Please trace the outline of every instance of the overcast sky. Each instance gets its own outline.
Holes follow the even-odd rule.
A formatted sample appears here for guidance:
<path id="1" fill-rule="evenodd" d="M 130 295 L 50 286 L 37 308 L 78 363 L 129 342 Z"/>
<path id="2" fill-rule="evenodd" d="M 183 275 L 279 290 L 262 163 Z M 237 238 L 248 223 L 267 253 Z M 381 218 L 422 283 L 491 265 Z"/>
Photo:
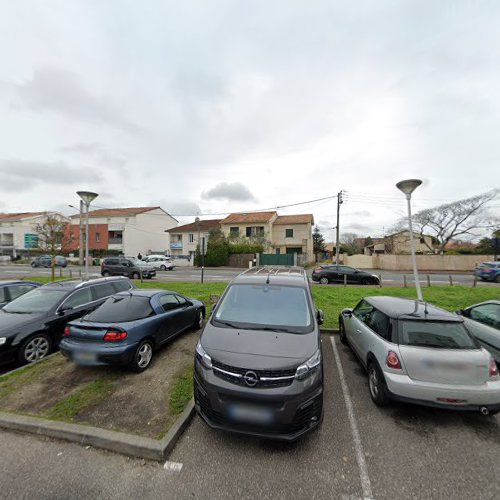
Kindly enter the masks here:
<path id="1" fill-rule="evenodd" d="M 176 216 L 261 209 L 327 197 L 346 189 L 346 202 L 342 207 L 342 230 L 378 236 L 404 214 L 404 200 L 393 184 L 404 178 L 419 176 L 426 182 L 414 195 L 416 209 L 478 194 L 500 185 L 500 1 L 322 0 L 198 0 L 166 1 L 84 0 L 0 0 L 0 211 L 63 209 L 78 202 L 75 190 L 87 189 L 99 192 L 96 207 L 159 205 Z M 324 229 L 335 225 L 336 200 L 327 200 L 280 210 L 282 214 L 311 212 Z"/>

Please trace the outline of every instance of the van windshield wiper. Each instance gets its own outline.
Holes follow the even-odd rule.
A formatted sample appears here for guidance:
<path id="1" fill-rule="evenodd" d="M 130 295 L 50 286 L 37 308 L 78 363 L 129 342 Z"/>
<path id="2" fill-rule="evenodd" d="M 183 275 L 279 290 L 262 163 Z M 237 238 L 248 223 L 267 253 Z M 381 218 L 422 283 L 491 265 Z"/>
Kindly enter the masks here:
<path id="1" fill-rule="evenodd" d="M 279 327 L 261 327 L 257 328 L 260 330 L 267 331 L 279 332 L 292 333 L 296 333 L 289 328 Z"/>
<path id="2" fill-rule="evenodd" d="M 234 329 L 241 328 L 239 327 L 238 327 L 232 323 L 228 321 L 218 320 L 220 319 L 215 319 L 216 322 Z"/>

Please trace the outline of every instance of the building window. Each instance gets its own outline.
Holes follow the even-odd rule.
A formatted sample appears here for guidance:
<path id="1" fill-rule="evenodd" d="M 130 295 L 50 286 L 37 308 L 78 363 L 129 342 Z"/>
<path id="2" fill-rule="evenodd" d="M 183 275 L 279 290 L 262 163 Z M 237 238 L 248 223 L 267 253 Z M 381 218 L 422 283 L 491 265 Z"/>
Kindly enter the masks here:
<path id="1" fill-rule="evenodd" d="M 239 237 L 239 227 L 230 227 L 230 231 L 229 233 L 230 237 Z"/>
<path id="2" fill-rule="evenodd" d="M 191 233 L 188 235 L 189 241 L 189 243 L 193 243 L 194 241 L 194 235 L 195 234 Z"/>
<path id="3" fill-rule="evenodd" d="M 281 251 L 281 249 L 280 248 L 276 248 L 276 255 L 280 255 Z"/>
<path id="4" fill-rule="evenodd" d="M 292 229 L 287 229 L 285 230 L 286 234 L 285 233 L 286 238 L 293 238 L 294 234 L 293 235 L 294 230 Z"/>
<path id="5" fill-rule="evenodd" d="M 95 234 L 95 239 L 96 243 L 99 243 L 100 241 L 100 234 L 101 233 L 97 232 Z"/>
<path id="6" fill-rule="evenodd" d="M 256 227 L 246 227 L 246 235 L 247 237 L 264 236 L 264 227 L 262 226 L 258 226 Z"/>

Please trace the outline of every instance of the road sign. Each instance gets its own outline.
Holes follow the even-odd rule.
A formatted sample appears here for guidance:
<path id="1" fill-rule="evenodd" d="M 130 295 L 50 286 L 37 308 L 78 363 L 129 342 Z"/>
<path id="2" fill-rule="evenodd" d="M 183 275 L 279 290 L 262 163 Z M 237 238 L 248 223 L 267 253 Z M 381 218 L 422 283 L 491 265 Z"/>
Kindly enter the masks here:
<path id="1" fill-rule="evenodd" d="M 31 234 L 28 233 L 24 234 L 24 248 L 27 249 L 37 248 L 38 246 L 38 239 L 39 239 L 37 234 Z"/>

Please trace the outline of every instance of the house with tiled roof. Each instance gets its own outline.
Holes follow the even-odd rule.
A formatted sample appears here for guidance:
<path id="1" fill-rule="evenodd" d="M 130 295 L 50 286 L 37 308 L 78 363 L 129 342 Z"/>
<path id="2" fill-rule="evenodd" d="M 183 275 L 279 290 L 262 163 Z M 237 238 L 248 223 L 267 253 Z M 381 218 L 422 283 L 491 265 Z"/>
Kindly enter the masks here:
<path id="1" fill-rule="evenodd" d="M 194 264 L 194 258 L 199 241 L 204 241 L 201 239 L 205 238 L 205 242 L 208 241 L 208 235 L 211 229 L 220 229 L 221 219 L 210 219 L 206 220 L 201 220 L 180 226 L 178 226 L 168 230 L 170 237 L 170 255 L 174 257 L 180 255 L 189 256 L 189 260 L 191 264 Z"/>
<path id="2" fill-rule="evenodd" d="M 89 211 L 89 250 L 109 250 L 121 253 L 128 256 L 145 255 L 149 253 L 168 253 L 170 240 L 168 230 L 177 226 L 178 221 L 159 206 L 150 207 L 100 208 Z M 79 214 L 70 217 L 72 221 L 71 230 L 74 237 L 73 244 L 74 249 L 78 248 L 80 228 Z"/>
<path id="3" fill-rule="evenodd" d="M 21 254 L 27 253 L 38 246 L 38 236 L 34 229 L 36 224 L 43 222 L 48 212 L 33 212 L 0 213 L 0 255 L 6 255 L 14 258 Z"/>

